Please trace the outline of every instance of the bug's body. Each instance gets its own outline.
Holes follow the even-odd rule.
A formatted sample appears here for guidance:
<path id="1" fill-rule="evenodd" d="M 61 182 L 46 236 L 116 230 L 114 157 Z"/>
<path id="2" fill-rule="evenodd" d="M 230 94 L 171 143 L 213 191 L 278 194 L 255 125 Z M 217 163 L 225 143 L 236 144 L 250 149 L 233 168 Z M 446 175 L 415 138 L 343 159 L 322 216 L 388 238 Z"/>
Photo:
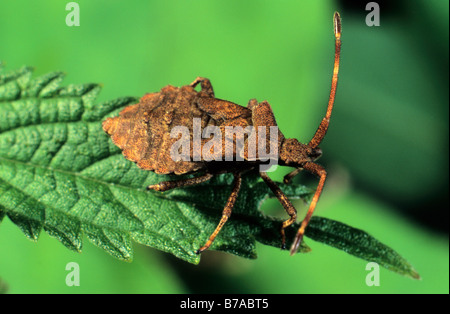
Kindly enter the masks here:
<path id="1" fill-rule="evenodd" d="M 175 188 L 205 182 L 218 173 L 232 172 L 235 178 L 232 192 L 226 204 L 219 224 L 204 246 L 198 250 L 198 254 L 210 247 L 216 236 L 230 216 L 240 188 L 242 174 L 267 161 L 261 157 L 258 148 L 251 150 L 249 137 L 241 133 L 226 133 L 227 127 L 252 127 L 256 130 L 260 127 L 278 127 L 269 102 L 264 101 L 260 103 L 253 99 L 244 107 L 231 102 L 215 98 L 213 89 L 209 80 L 199 77 L 189 85 L 181 87 L 165 86 L 160 92 L 148 94 L 141 98 L 139 103 L 123 109 L 117 117 L 106 119 L 103 123 L 103 128 L 111 137 L 113 141 L 123 152 L 124 157 L 134 162 L 142 169 L 154 171 L 159 174 L 174 174 L 201 173 L 199 177 L 174 181 L 167 181 L 147 187 L 157 191 L 164 191 Z M 334 20 L 336 43 L 335 61 L 330 98 L 326 115 L 309 144 L 303 144 L 295 139 L 286 139 L 278 129 L 275 138 L 256 131 L 256 145 L 264 146 L 265 151 L 274 146 L 279 165 L 297 168 L 285 177 L 286 184 L 302 170 L 310 171 L 321 179 L 308 211 L 291 248 L 291 254 L 295 253 L 302 240 L 305 229 L 313 213 L 325 181 L 326 173 L 323 167 L 314 162 L 322 153 L 318 146 L 325 135 L 328 128 L 336 90 L 340 50 L 340 14 L 335 13 Z M 282 247 L 285 243 L 284 230 L 297 220 L 297 211 L 284 194 L 263 170 L 259 173 L 291 217 L 281 225 Z M 187 161 L 174 158 L 171 150 L 178 140 L 172 133 L 174 127 L 184 127 L 187 131 L 190 143 Z M 211 140 L 201 136 L 208 126 L 213 126 L 220 130 L 221 148 L 217 150 L 205 145 Z M 206 149 L 216 161 L 205 159 L 203 153 Z M 197 92 L 195 88 L 200 82 L 202 91 Z M 241 150 L 237 146 L 237 142 L 244 144 Z M 265 136 L 263 144 L 258 139 Z M 193 121 L 199 121 L 197 129 Z"/>
<path id="2" fill-rule="evenodd" d="M 175 161 L 171 155 L 171 147 L 178 141 L 178 137 L 170 136 L 174 127 L 186 127 L 190 134 L 200 131 L 201 135 L 207 126 L 215 126 L 221 129 L 223 147 L 219 152 L 221 160 L 230 159 L 236 160 L 236 149 L 230 150 L 231 154 L 227 156 L 225 146 L 233 143 L 233 139 L 225 137 L 225 128 L 237 126 L 245 127 L 253 125 L 252 121 L 251 110 L 233 103 L 217 99 L 203 91 L 198 92 L 190 85 L 179 88 L 168 85 L 159 92 L 145 95 L 138 104 L 130 106 L 121 111 L 118 117 L 110 118 L 105 121 L 103 125 L 104 130 L 110 135 L 114 143 L 123 150 L 124 156 L 138 165 L 141 169 L 154 171 L 159 174 L 174 174 L 179 175 L 214 168 L 220 168 L 220 166 L 209 166 L 210 161 L 205 161 L 201 152 L 204 146 L 210 139 L 199 137 L 200 145 L 197 152 L 201 160 L 195 161 L 194 154 L 195 146 L 192 142 L 193 136 L 191 138 L 189 161 Z M 206 104 L 213 104 L 221 109 L 209 110 L 202 105 Z M 194 131 L 194 119 L 201 121 L 201 128 Z M 226 164 L 223 172 L 228 172 L 230 164 Z"/>

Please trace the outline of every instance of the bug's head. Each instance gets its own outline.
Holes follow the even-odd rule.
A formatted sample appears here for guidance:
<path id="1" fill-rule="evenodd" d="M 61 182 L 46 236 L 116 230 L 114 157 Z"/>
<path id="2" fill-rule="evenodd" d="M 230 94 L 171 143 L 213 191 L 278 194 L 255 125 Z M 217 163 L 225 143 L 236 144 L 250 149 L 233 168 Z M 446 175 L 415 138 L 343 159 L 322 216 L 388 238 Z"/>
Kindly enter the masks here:
<path id="1" fill-rule="evenodd" d="M 282 144 L 280 152 L 280 159 L 285 165 L 295 167 L 299 167 L 306 162 L 312 162 L 320 158 L 322 154 L 322 150 L 318 147 L 313 148 L 307 145 L 300 143 L 297 139 L 291 138 L 293 139 L 285 139 Z"/>

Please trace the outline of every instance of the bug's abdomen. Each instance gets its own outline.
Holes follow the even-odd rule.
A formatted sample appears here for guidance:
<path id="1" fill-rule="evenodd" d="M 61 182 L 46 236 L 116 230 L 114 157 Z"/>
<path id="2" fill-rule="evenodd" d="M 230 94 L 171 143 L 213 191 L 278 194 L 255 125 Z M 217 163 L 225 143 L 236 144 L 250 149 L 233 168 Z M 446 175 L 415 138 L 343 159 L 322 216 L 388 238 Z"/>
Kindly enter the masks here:
<path id="1" fill-rule="evenodd" d="M 171 173 L 180 174 L 196 171 L 203 167 L 202 162 L 184 161 L 174 161 L 170 153 L 171 146 L 176 142 L 178 138 L 171 138 L 170 131 L 175 126 L 189 126 L 194 118 L 199 118 L 203 121 L 207 119 L 206 115 L 196 108 L 193 101 L 197 93 L 194 89 L 187 87 L 178 88 L 171 86 L 166 86 L 160 92 L 144 95 L 138 104 L 127 107 L 120 112 L 118 117 L 108 118 L 103 123 L 103 128 L 117 146 L 121 148 L 126 159 L 136 162 L 139 167 L 145 170 L 151 170 L 163 175 Z"/>

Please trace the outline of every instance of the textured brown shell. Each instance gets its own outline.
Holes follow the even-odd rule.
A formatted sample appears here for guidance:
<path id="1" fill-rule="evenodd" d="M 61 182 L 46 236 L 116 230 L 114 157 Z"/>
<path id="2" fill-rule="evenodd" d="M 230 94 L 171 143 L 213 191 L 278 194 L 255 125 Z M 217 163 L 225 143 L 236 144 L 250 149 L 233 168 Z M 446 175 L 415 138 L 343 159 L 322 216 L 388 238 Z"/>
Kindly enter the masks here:
<path id="1" fill-rule="evenodd" d="M 252 124 L 251 111 L 244 107 L 228 102 L 209 97 L 204 92 L 197 92 L 192 86 L 184 86 L 179 88 L 168 85 L 158 93 L 150 93 L 141 98 L 139 103 L 127 107 L 120 112 L 118 117 L 108 118 L 103 122 L 103 128 L 106 133 L 111 136 L 112 141 L 122 150 L 125 158 L 134 162 L 141 168 L 145 170 L 151 170 L 159 174 L 182 174 L 204 169 L 206 161 L 174 161 L 170 155 L 170 149 L 179 138 L 171 138 L 170 134 L 173 127 L 178 126 L 184 126 L 189 129 L 191 138 L 191 160 L 193 160 L 193 147 L 192 143 L 193 135 L 193 118 L 200 118 L 202 131 L 208 125 L 219 126 L 225 137 L 225 126 L 240 126 L 245 127 Z M 234 138 L 222 138 L 223 148 L 220 152 L 221 158 L 225 158 L 225 145 L 233 145 Z M 215 109 L 209 111 L 202 107 L 201 102 L 214 102 Z M 201 139 L 201 148 L 206 143 L 210 139 Z M 234 113 L 229 113 L 230 107 Z"/>

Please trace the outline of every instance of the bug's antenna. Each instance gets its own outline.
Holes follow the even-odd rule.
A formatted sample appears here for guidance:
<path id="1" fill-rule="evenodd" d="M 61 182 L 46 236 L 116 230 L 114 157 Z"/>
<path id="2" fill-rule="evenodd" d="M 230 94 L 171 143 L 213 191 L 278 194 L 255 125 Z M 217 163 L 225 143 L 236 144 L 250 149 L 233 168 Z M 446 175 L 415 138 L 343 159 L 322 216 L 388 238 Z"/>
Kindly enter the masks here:
<path id="1" fill-rule="evenodd" d="M 340 15 L 337 11 L 334 14 L 334 23 L 335 45 L 335 54 L 333 74 L 331 88 L 327 110 L 326 114 L 318 128 L 314 136 L 309 143 L 308 146 L 312 148 L 316 148 L 320 144 L 324 137 L 327 131 L 334 103 L 337 86 L 338 78 L 340 56 L 341 44 L 341 39 L 340 41 L 341 33 L 341 22 Z"/>

